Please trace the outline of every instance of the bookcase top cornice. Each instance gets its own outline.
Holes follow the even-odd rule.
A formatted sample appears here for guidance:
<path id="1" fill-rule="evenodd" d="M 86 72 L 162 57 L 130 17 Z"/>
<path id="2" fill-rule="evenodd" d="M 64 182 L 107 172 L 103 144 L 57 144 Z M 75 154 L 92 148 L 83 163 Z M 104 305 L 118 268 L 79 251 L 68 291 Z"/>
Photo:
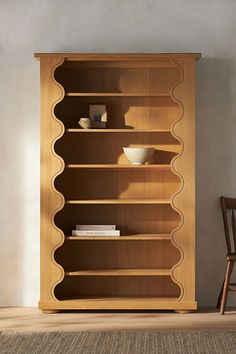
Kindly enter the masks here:
<path id="1" fill-rule="evenodd" d="M 172 58 L 191 58 L 195 60 L 200 59 L 202 53 L 36 53 L 33 55 L 37 58 L 51 57 L 64 58 L 65 60 L 98 61 L 125 61 L 123 60 L 138 61 L 143 60 L 147 61 L 164 60 Z"/>

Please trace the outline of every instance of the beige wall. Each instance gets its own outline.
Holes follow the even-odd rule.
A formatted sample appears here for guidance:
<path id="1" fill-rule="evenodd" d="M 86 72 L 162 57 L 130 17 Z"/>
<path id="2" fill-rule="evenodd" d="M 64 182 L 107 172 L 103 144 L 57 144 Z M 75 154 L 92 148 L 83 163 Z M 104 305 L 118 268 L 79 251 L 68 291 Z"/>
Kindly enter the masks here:
<path id="1" fill-rule="evenodd" d="M 39 64 L 33 57 L 33 52 L 61 52 L 65 51 L 84 52 L 171 52 L 194 51 L 203 53 L 203 58 L 198 64 L 197 97 L 197 296 L 200 305 L 207 306 L 215 304 L 224 270 L 224 244 L 221 217 L 218 202 L 219 195 L 236 195 L 236 150 L 235 146 L 236 128 L 236 44 L 235 40 L 236 26 L 236 2 L 232 0 L 142 0 L 14 0 L 0 2 L 0 62 L 1 68 L 0 101 L 1 134 L 0 141 L 1 171 L 0 177 L 1 193 L 0 233 L 1 238 L 0 257 L 0 306 L 21 305 L 37 305 L 39 285 Z"/>

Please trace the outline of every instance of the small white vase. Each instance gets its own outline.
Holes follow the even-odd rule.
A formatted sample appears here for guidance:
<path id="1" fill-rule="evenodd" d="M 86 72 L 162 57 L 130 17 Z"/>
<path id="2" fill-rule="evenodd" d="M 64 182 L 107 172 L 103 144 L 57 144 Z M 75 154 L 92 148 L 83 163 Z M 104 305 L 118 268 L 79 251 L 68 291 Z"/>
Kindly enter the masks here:
<path id="1" fill-rule="evenodd" d="M 86 129 L 90 129 L 92 124 L 90 123 L 92 123 L 90 118 L 80 118 L 79 122 L 77 123 L 79 124 L 81 128 Z"/>

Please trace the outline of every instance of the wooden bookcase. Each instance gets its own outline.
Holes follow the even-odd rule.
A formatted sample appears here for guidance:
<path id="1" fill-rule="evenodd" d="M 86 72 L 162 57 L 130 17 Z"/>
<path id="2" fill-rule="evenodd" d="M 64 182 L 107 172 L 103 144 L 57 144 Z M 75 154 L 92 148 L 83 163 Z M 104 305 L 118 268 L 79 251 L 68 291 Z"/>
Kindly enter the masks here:
<path id="1" fill-rule="evenodd" d="M 70 309 L 168 309 L 180 311 L 196 309 L 195 292 L 195 141 L 194 125 L 195 105 L 195 61 L 201 57 L 196 53 L 146 54 L 83 54 L 61 53 L 36 53 L 35 57 L 40 58 L 41 76 L 41 292 L 39 306 L 44 311 Z M 108 120 L 106 129 L 79 130 L 78 119 L 88 116 L 88 104 L 107 104 Z M 121 237 L 77 237 L 70 234 L 76 224 L 116 224 L 121 231 Z M 132 166 L 123 153 L 122 146 L 151 146 L 157 149 L 149 165 Z"/>

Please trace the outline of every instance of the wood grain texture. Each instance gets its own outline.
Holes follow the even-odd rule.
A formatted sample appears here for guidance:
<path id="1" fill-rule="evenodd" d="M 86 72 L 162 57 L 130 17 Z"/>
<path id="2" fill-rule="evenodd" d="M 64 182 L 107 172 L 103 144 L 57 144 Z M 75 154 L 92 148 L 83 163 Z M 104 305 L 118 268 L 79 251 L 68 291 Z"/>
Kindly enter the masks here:
<path id="1" fill-rule="evenodd" d="M 110 240 L 120 241 L 135 240 L 169 240 L 171 239 L 171 235 L 169 234 L 134 234 L 136 235 L 132 235 L 112 236 L 95 236 L 97 237 L 91 236 L 68 236 L 67 235 L 66 240 L 72 240 L 76 241 L 85 240 L 95 240 L 93 241 L 100 240 Z"/>
<path id="2" fill-rule="evenodd" d="M 190 58 L 194 60 L 198 60 L 201 56 L 201 53 L 121 53 L 96 53 L 98 54 L 92 53 L 35 53 L 35 58 L 50 57 L 61 57 L 66 60 L 70 60 L 92 61 L 90 60 L 99 61 L 125 61 L 123 60 L 132 61 L 138 61 L 142 60 L 147 61 L 155 61 L 163 59 L 167 59 L 168 61 L 171 57 L 184 58 Z"/>
<path id="3" fill-rule="evenodd" d="M 191 302 L 179 301 L 175 298 L 171 297 L 146 297 L 142 296 L 136 297 L 116 297 L 112 296 L 112 297 L 83 298 L 79 298 L 67 300 L 63 300 L 56 302 L 55 301 L 49 302 L 39 302 L 39 308 L 42 309 L 78 310 L 95 310 L 93 309 L 102 310 L 157 310 L 155 309 L 164 310 L 196 310 L 196 302 Z"/>
<path id="4" fill-rule="evenodd" d="M 137 168 L 132 166 L 122 167 L 122 165 L 114 165 L 118 167 L 99 168 L 102 166 L 100 164 L 98 168 L 70 168 L 65 170 L 57 179 L 55 184 L 57 189 L 61 191 L 67 201 L 72 199 L 81 200 L 88 200 L 95 199 L 105 201 L 116 197 L 118 201 L 112 199 L 111 202 L 126 203 L 159 203 L 168 202 L 179 186 L 179 178 L 170 170 L 170 165 L 166 168 L 160 165 L 156 168 L 151 165 L 141 165 Z"/>
<path id="5" fill-rule="evenodd" d="M 181 181 L 181 185 L 179 189 L 172 199 L 172 204 L 174 209 L 179 212 L 181 219 L 180 225 L 173 231 L 172 238 L 173 244 L 177 246 L 181 253 L 181 258 L 177 265 L 173 267 L 173 277 L 181 287 L 181 295 L 179 300 L 191 302 L 195 302 L 195 118 L 195 105 L 194 101 L 195 93 L 195 67 L 194 62 L 190 59 L 176 59 L 174 60 L 182 72 L 182 78 L 177 86 L 173 90 L 173 98 L 179 103 L 182 108 L 182 112 L 178 119 L 173 123 L 172 128 L 173 135 L 181 142 L 182 150 L 172 161 L 172 169 L 179 177 Z"/>
<path id="6" fill-rule="evenodd" d="M 146 169 L 150 170 L 151 169 L 167 170 L 171 169 L 170 164 L 153 164 L 137 165 L 119 164 L 121 165 L 115 164 L 69 164 L 65 166 L 67 167 L 65 168 L 76 169 L 134 169 L 132 170 L 139 169 Z"/>
<path id="7" fill-rule="evenodd" d="M 43 310 L 70 309 L 160 309 L 191 310 L 196 309 L 195 292 L 195 234 L 194 107 L 195 62 L 201 55 L 192 53 L 178 54 L 74 54 L 35 54 L 41 61 L 42 115 L 42 137 L 41 154 L 42 158 L 41 187 L 42 213 L 41 254 L 41 299 L 39 305 Z M 118 238 L 103 238 L 71 237 L 71 231 L 78 224 L 116 224 L 122 236 Z M 88 116 L 88 107 L 90 103 L 107 104 L 108 116 L 107 129 L 78 130 L 78 118 Z M 150 165 L 132 167 L 123 152 L 123 146 L 156 147 Z"/>
<path id="8" fill-rule="evenodd" d="M 162 93 L 164 94 L 159 93 L 155 94 L 156 93 L 108 93 L 102 92 L 96 93 L 92 92 L 94 93 L 85 92 L 87 93 L 69 92 L 65 95 L 69 97 L 71 96 L 78 97 L 87 97 L 85 96 L 92 97 L 134 97 L 168 97 L 171 95 L 168 93 Z"/>
<path id="9" fill-rule="evenodd" d="M 68 241 L 56 251 L 55 258 L 63 267 L 66 271 L 70 271 L 71 269 L 82 270 L 96 270 L 105 269 L 108 271 L 114 269 L 130 269 L 130 271 L 137 269 L 141 271 L 144 269 L 170 269 L 173 265 L 177 263 L 180 257 L 178 252 L 175 247 L 171 244 L 170 240 L 144 240 L 125 240 L 121 242 L 117 240 L 110 241 L 108 238 L 102 242 L 100 240 L 74 241 L 75 242 Z"/>
<path id="10" fill-rule="evenodd" d="M 54 151 L 54 142 L 63 135 L 64 131 L 63 124 L 54 116 L 54 106 L 64 97 L 64 90 L 54 79 L 54 72 L 57 67 L 63 63 L 63 58 L 45 58 L 41 60 L 41 151 L 41 274 L 40 278 L 41 280 L 40 301 L 54 301 L 55 299 L 53 288 L 63 278 L 64 272 L 63 268 L 54 261 L 54 251 L 63 243 L 64 237 L 63 232 L 54 224 L 54 215 L 64 206 L 64 196 L 56 190 L 54 186 L 54 181 L 57 175 L 61 173 L 64 167 L 64 161 Z"/>
<path id="11" fill-rule="evenodd" d="M 169 204 L 171 203 L 170 200 L 166 199 L 106 199 L 94 200 L 89 199 L 85 200 L 66 200 L 65 204 L 77 204 L 81 205 L 86 204 Z"/>
<path id="12" fill-rule="evenodd" d="M 61 156 L 62 156 L 66 164 L 128 164 L 130 163 L 123 151 L 123 147 L 153 147 L 156 149 L 149 163 L 152 164 L 170 164 L 172 158 L 180 152 L 180 143 L 169 133 L 145 133 L 139 134 L 135 133 L 123 134 L 106 133 L 106 134 L 99 132 L 92 134 L 74 134 L 66 132 L 62 138 L 56 143 L 56 152 Z"/>
<path id="13" fill-rule="evenodd" d="M 175 298 L 177 303 L 180 292 L 179 287 L 171 280 L 170 276 L 156 276 L 158 275 L 150 276 L 149 275 L 143 276 L 136 276 L 132 275 L 126 276 L 103 276 L 66 276 L 63 282 L 56 287 L 55 292 L 56 297 L 61 301 L 66 300 L 66 301 L 78 299 L 84 300 L 84 299 L 100 301 L 103 299 L 108 298 L 116 300 L 120 298 L 121 299 L 130 300 L 139 299 L 148 300 L 150 298 L 156 298 L 157 303 L 159 298 Z M 102 308 L 106 308 L 107 304 L 101 304 Z M 133 305 L 135 309 L 135 304 L 133 304 Z"/>
<path id="14" fill-rule="evenodd" d="M 55 218 L 56 225 L 63 230 L 65 234 L 70 235 L 76 224 L 108 224 L 117 225 L 117 229 L 121 230 L 121 235 L 138 234 L 157 234 L 170 233 L 180 224 L 180 216 L 171 206 L 171 204 L 132 204 L 134 205 L 126 204 L 76 204 L 74 205 L 66 204 L 63 210 L 58 213 Z"/>
<path id="15" fill-rule="evenodd" d="M 131 269 L 102 269 L 90 270 L 92 269 L 86 270 L 70 270 L 65 273 L 68 276 L 151 276 L 155 275 L 164 276 L 169 276 L 171 272 L 170 269 L 137 269 L 133 268 Z"/>
<path id="16" fill-rule="evenodd" d="M 89 114 L 88 104 L 106 104 L 107 106 L 108 120 L 106 128 L 111 130 L 100 130 L 101 133 L 106 132 L 111 132 L 115 133 L 114 129 L 123 129 L 119 132 L 126 133 L 130 132 L 137 135 L 141 131 L 146 130 L 152 134 L 156 131 L 161 133 L 170 132 L 170 126 L 175 121 L 177 112 L 180 108 L 178 104 L 170 97 L 132 96 L 115 97 L 111 96 L 103 97 L 101 92 L 101 97 L 89 97 L 85 96 L 77 97 L 76 96 L 66 97 L 64 99 L 56 108 L 56 115 L 64 124 L 67 129 L 79 129 L 78 120 L 82 117 L 87 117 Z M 169 86 L 172 87 L 176 81 L 169 78 Z M 95 129 L 87 129 L 86 133 L 95 132 Z M 80 129 L 80 131 L 86 131 L 81 129 Z"/>
<path id="17" fill-rule="evenodd" d="M 65 132 L 74 133 L 116 133 L 152 133 L 150 132 L 156 133 L 158 132 L 169 133 L 171 132 L 170 129 L 128 129 L 127 128 L 123 129 L 82 129 L 74 128 L 70 128 L 65 130 L 67 131 Z"/>

